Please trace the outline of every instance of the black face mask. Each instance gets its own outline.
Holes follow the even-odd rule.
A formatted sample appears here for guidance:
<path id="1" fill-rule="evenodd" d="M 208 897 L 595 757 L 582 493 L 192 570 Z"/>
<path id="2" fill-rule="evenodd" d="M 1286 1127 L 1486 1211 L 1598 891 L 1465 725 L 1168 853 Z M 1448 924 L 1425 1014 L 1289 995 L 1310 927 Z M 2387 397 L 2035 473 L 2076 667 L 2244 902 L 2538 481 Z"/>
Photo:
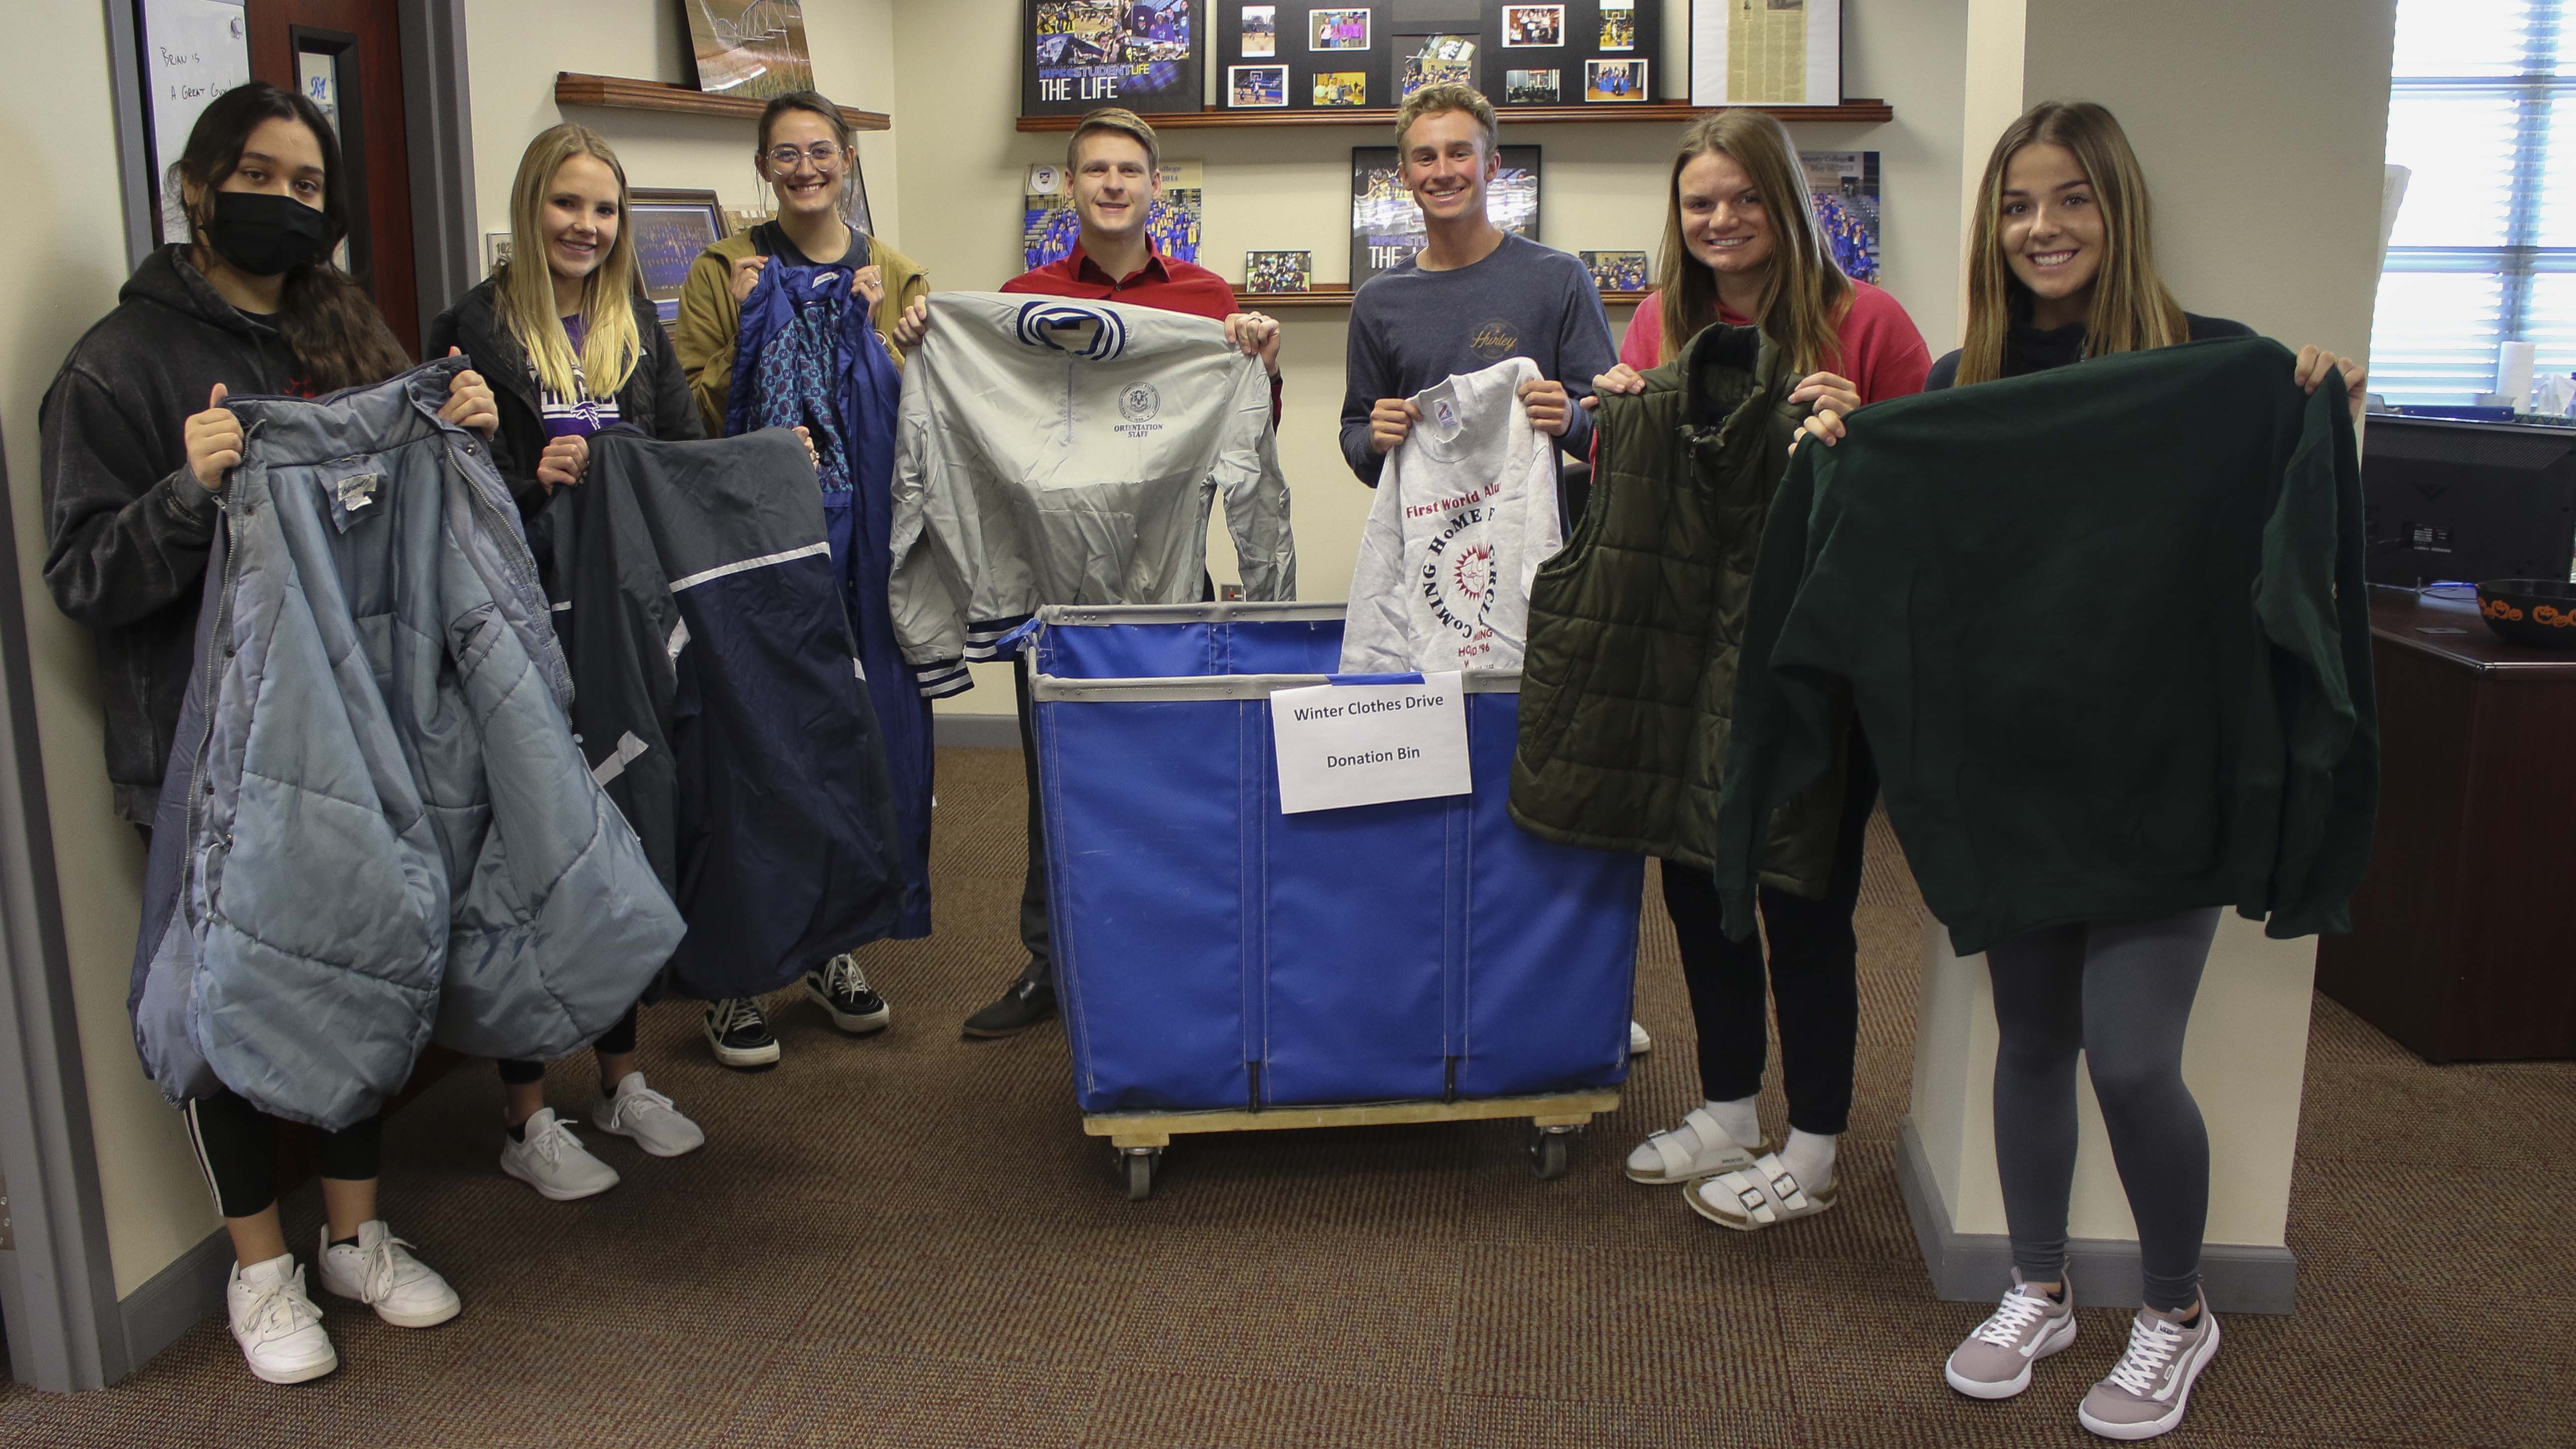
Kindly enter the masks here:
<path id="1" fill-rule="evenodd" d="M 323 212 L 292 197 L 266 193 L 219 191 L 213 193 L 212 215 L 204 228 L 208 242 L 230 265 L 251 276 L 274 276 L 311 262 L 323 254 L 328 226 Z"/>

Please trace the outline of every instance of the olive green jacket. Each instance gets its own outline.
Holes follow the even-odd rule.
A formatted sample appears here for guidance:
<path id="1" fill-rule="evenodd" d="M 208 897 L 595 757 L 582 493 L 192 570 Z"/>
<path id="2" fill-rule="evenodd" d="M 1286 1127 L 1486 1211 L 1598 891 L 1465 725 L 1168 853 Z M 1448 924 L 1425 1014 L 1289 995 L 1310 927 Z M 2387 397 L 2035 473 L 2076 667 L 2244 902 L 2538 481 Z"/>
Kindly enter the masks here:
<path id="1" fill-rule="evenodd" d="M 710 437 L 723 437 L 740 320 L 740 307 L 731 290 L 730 275 L 733 263 L 756 252 L 751 234 L 747 230 L 709 246 L 693 264 L 682 286 L 673 343 Z M 898 366 L 904 355 L 890 337 L 901 312 L 930 293 L 925 270 L 878 238 L 866 237 L 870 263 L 880 269 L 884 290 L 871 319 Z"/>
<path id="2" fill-rule="evenodd" d="M 1560 843 L 1656 855 L 1675 866 L 1708 869 L 1730 732 L 1738 653 L 1759 543 L 1802 409 L 1787 400 L 1798 376 L 1789 359 L 1754 328 L 1717 325 L 1695 336 L 1675 361 L 1645 374 L 1642 393 L 1602 398 L 1590 501 L 1567 546 L 1539 570 L 1531 599 L 1509 810 L 1526 829 Z M 1799 895 L 1822 896 L 1832 865 L 1843 777 L 1839 757 L 1832 772 L 1775 814 L 1762 879 Z"/>

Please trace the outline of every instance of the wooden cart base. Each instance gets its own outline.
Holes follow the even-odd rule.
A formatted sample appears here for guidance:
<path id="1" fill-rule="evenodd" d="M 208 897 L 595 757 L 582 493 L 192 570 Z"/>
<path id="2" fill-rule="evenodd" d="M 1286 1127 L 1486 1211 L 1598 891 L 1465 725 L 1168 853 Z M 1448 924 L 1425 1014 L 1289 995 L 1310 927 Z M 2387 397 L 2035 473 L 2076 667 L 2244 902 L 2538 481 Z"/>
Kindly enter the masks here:
<path id="1" fill-rule="evenodd" d="M 1085 1115 L 1084 1133 L 1109 1139 L 1131 1200 L 1149 1197 L 1157 1159 L 1175 1134 L 1298 1129 L 1526 1118 L 1534 1128 L 1530 1146 L 1535 1174 L 1544 1181 L 1563 1176 L 1569 1165 L 1571 1135 L 1586 1126 L 1594 1115 L 1616 1111 L 1620 1101 L 1616 1089 L 1585 1092 L 1451 1101 L 1408 1101 L 1321 1107 L 1292 1107 L 1250 1111 L 1141 1112 Z"/>

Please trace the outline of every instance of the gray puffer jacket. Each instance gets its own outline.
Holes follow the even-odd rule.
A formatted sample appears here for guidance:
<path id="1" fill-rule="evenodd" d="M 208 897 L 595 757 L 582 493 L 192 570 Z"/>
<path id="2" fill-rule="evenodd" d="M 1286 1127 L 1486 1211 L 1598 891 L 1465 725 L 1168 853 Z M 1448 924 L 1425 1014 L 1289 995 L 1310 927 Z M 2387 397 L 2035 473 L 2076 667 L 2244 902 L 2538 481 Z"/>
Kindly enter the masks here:
<path id="1" fill-rule="evenodd" d="M 320 399 L 232 398 L 247 435 L 245 458 L 226 483 L 198 631 L 198 653 L 156 822 L 130 1005 L 145 1067 L 174 1103 L 228 1087 L 265 1112 L 335 1130 L 379 1112 L 430 1039 L 473 1055 L 540 1060 L 570 1053 L 614 1024 L 676 948 L 684 927 L 631 830 L 589 774 L 567 722 L 571 685 L 510 494 L 480 439 L 436 418 L 461 359 L 445 359 L 376 386 Z"/>

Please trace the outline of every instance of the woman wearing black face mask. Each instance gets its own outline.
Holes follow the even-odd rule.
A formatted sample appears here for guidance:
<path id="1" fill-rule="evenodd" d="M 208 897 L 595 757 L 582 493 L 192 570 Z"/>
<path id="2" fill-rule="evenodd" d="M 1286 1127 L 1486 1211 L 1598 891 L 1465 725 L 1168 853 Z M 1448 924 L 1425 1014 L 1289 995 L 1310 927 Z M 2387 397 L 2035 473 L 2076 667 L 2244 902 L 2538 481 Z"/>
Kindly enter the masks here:
<path id="1" fill-rule="evenodd" d="M 59 608 L 98 634 L 110 771 L 119 814 L 148 831 L 189 675 L 200 596 L 222 485 L 243 451 L 242 428 L 222 403 L 228 392 L 313 395 L 389 378 L 409 364 L 371 302 L 328 258 L 345 231 L 336 140 L 310 101 L 257 81 L 221 95 L 197 121 L 179 164 L 193 238 L 149 255 L 122 290 L 117 308 L 76 343 L 42 403 L 43 484 L 50 545 L 44 575 Z M 274 1177 L 274 1121 L 227 1091 L 185 1107 L 189 1135 L 230 1232 L 237 1260 L 227 1294 L 232 1331 L 257 1377 L 297 1383 L 331 1371 L 338 1361 L 279 1228 Z M 369 1304 L 390 1324 L 425 1327 L 456 1315 L 456 1293 L 393 1238 L 375 1209 L 379 1124 L 371 1119 L 318 1140 L 327 1221 L 319 1264 L 325 1289 Z M 497 423 L 489 390 L 473 373 L 458 375 L 443 415 L 488 434 Z"/>

